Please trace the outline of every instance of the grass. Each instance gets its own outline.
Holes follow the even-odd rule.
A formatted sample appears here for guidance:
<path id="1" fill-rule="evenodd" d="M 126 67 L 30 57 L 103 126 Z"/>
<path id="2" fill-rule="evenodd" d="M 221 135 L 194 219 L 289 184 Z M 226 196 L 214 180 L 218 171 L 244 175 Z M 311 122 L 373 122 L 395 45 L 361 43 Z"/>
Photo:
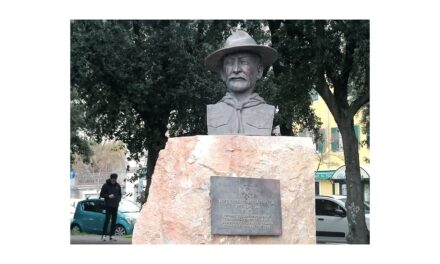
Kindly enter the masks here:
<path id="1" fill-rule="evenodd" d="M 88 233 L 82 232 L 72 232 L 71 230 L 70 235 L 73 236 L 83 236 L 92 235 L 96 235 L 98 236 L 99 234 Z M 120 237 L 122 237 L 123 238 L 132 240 L 130 239 L 132 239 L 132 235 L 125 235 Z"/>
<path id="2" fill-rule="evenodd" d="M 72 231 L 70 232 L 71 236 L 79 236 L 92 235 L 92 234 L 80 232 L 74 232 Z"/>

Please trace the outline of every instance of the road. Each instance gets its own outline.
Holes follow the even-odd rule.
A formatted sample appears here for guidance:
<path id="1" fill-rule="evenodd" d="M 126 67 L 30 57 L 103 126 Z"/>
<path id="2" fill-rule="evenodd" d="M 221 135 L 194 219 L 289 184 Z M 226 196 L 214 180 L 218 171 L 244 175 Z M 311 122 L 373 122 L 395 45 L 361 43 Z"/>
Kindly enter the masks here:
<path id="1" fill-rule="evenodd" d="M 131 244 L 131 240 L 130 238 L 120 237 L 114 237 L 118 240 L 116 241 L 109 241 L 107 236 L 107 241 L 101 241 L 101 236 L 99 235 L 71 235 L 70 238 L 70 244 L 93 244 L 100 245 L 121 244 Z"/>

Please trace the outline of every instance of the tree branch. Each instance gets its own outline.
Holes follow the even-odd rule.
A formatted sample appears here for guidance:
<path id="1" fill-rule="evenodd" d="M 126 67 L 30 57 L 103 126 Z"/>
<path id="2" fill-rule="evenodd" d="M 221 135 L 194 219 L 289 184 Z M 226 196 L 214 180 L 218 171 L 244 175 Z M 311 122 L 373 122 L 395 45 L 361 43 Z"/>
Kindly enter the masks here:
<path id="1" fill-rule="evenodd" d="M 271 38 L 272 47 L 275 49 L 277 49 L 279 44 L 279 37 L 277 32 L 279 29 L 281 25 L 281 21 L 277 20 L 267 20 L 270 32 Z M 273 68 L 275 76 L 277 76 L 279 73 L 283 71 L 283 68 L 280 63 L 280 61 L 278 58 L 273 64 Z M 264 76 L 267 72 L 267 68 L 265 73 Z"/>
<path id="2" fill-rule="evenodd" d="M 350 74 L 352 71 L 353 64 L 354 60 L 354 51 L 356 47 L 356 41 L 349 36 L 347 36 L 347 46 L 344 58 L 342 73 L 342 78 L 341 82 L 344 87 L 348 87 L 348 82 Z M 347 97 L 347 93 L 343 96 Z"/>
<path id="3" fill-rule="evenodd" d="M 338 123 L 341 117 L 338 105 L 336 99 L 334 95 L 330 90 L 325 78 L 326 72 L 328 78 L 333 82 L 335 81 L 328 76 L 329 73 L 324 58 L 324 52 L 323 41 L 325 33 L 325 21 L 316 21 L 316 27 L 317 37 L 315 41 L 316 45 L 315 62 L 317 66 L 318 82 L 315 89 L 319 94 L 325 102 L 327 106 L 332 114 L 336 122 Z"/>
<path id="4" fill-rule="evenodd" d="M 341 119 L 341 117 L 338 105 L 334 95 L 331 92 L 327 84 L 324 84 L 324 87 L 321 89 L 316 89 L 316 90 L 325 102 L 327 106 L 332 114 L 334 118 L 338 124 Z M 322 78 L 324 79 L 324 75 Z"/>
<path id="5" fill-rule="evenodd" d="M 349 112 L 348 110 L 349 117 L 350 119 L 354 117 L 354 116 L 362 106 L 369 102 L 370 98 L 369 97 L 369 90 L 368 92 L 356 99 L 349 107 Z"/>
<path id="6" fill-rule="evenodd" d="M 334 67 L 329 66 L 327 63 L 324 63 L 325 72 L 328 80 L 330 81 L 334 89 L 334 96 L 335 94 L 335 97 L 338 92 L 340 95 L 341 88 L 341 84 L 339 76 L 336 73 Z"/>
<path id="7" fill-rule="evenodd" d="M 336 99 L 342 107 L 347 108 L 349 107 L 347 102 L 348 88 L 348 83 L 351 72 L 352 74 L 354 59 L 354 52 L 357 44 L 355 39 L 350 35 L 354 32 L 351 32 L 351 28 L 349 28 L 344 35 L 346 43 L 345 51 L 342 55 L 343 57 L 342 66 L 342 70 L 340 78 L 339 77 L 335 86 L 335 92 L 334 92 Z"/>
<path id="8" fill-rule="evenodd" d="M 341 117 L 340 114 L 338 106 L 334 96 L 330 90 L 328 85 L 325 79 L 325 74 L 324 67 L 325 66 L 321 65 L 318 70 L 318 82 L 315 88 L 315 89 L 324 101 L 332 114 L 336 122 L 338 123 Z"/>

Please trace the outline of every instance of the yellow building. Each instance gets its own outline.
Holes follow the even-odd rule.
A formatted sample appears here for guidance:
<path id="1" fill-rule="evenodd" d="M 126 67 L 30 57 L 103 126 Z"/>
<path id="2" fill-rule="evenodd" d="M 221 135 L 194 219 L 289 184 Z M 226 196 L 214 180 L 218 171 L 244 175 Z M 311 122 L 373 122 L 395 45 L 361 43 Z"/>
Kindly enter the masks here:
<path id="1" fill-rule="evenodd" d="M 313 93 L 312 97 L 314 101 L 312 107 L 317 115 L 321 120 L 322 124 L 320 132 L 323 138 L 316 144 L 317 156 L 316 161 L 315 190 L 316 194 L 327 195 L 346 195 L 345 175 L 344 158 L 342 144 L 342 139 L 335 121 L 332 115 L 324 101 L 319 95 Z M 370 152 L 368 147 L 359 144 L 359 154 L 361 170 L 361 176 L 363 183 L 365 201 L 369 203 L 369 180 L 368 169 L 370 156 Z M 355 116 L 354 122 L 356 135 L 359 142 L 366 140 L 367 135 L 362 132 L 361 124 L 362 112 L 362 108 Z"/>

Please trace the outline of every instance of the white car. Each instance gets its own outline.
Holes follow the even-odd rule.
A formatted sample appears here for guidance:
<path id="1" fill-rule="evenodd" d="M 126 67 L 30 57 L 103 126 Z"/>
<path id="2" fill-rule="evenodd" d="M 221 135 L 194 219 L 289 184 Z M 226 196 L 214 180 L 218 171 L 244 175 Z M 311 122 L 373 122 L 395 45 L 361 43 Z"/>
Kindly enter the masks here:
<path id="1" fill-rule="evenodd" d="M 123 199 L 122 199 L 119 205 L 119 211 L 123 213 L 125 213 L 125 215 L 127 215 L 136 220 L 138 217 L 140 213 L 141 207 L 137 204 L 136 203 L 129 200 Z"/>
<path id="2" fill-rule="evenodd" d="M 348 223 L 345 205 L 346 197 L 342 196 L 335 197 L 329 196 L 316 196 L 316 230 L 317 242 L 326 243 L 347 243 Z M 366 222 L 368 230 L 370 230 L 369 223 L 370 218 L 369 213 L 370 213 L 369 206 L 365 203 Z"/>

